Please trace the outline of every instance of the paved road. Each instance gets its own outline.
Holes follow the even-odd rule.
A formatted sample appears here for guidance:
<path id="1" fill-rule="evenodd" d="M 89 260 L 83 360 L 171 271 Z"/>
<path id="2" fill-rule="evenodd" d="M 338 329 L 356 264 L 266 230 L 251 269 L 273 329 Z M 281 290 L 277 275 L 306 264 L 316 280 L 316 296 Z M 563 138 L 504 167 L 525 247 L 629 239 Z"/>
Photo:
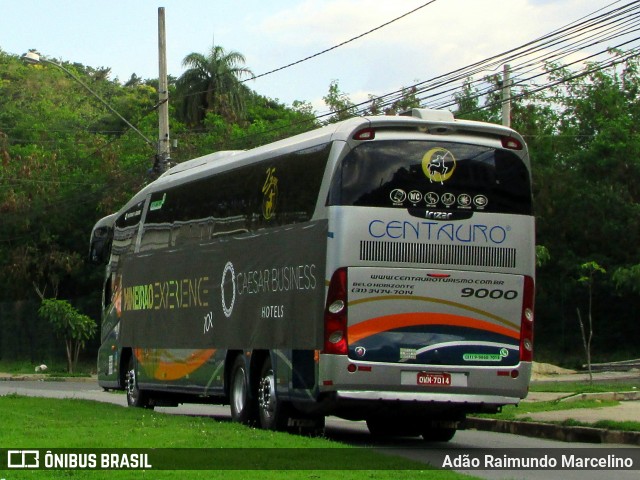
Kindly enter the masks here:
<path id="1" fill-rule="evenodd" d="M 420 440 L 409 438 L 394 439 L 390 441 L 377 441 L 370 436 L 363 422 L 353 422 L 330 417 L 327 422 L 326 435 L 329 439 L 359 446 L 373 446 L 398 455 L 424 462 L 437 463 L 442 459 L 442 447 L 453 457 L 466 449 L 499 448 L 553 449 L 610 448 L 616 449 L 629 447 L 621 445 L 596 445 L 580 443 L 565 443 L 491 432 L 469 431 L 459 431 L 451 442 L 444 444 L 427 444 Z M 92 382 L 2 381 L 0 385 L 0 395 L 15 394 L 56 398 L 78 398 L 111 403 L 125 407 L 126 399 L 123 393 L 105 392 Z M 608 472 L 596 471 L 472 471 L 457 470 L 478 477 L 490 479 L 512 479 L 545 480 L 560 478 L 568 480 L 583 480 L 600 479 L 607 475 L 620 480 L 637 480 L 640 475 L 638 470 Z M 183 405 L 176 408 L 157 408 L 156 411 L 177 414 L 206 415 L 221 421 L 230 421 L 229 407 L 201 405 Z"/>

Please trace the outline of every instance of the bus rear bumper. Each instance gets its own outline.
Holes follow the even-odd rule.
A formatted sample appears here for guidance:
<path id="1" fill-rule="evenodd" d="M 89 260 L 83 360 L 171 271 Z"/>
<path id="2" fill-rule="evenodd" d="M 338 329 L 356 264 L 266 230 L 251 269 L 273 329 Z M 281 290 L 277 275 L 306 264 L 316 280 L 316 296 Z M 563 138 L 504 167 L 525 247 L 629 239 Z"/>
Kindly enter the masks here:
<path id="1" fill-rule="evenodd" d="M 517 365 L 505 367 L 487 367 L 431 365 L 392 363 L 356 362 L 345 355 L 321 355 L 319 367 L 319 395 L 336 410 L 346 405 L 366 410 L 389 406 L 393 408 L 403 408 L 433 412 L 445 411 L 474 412 L 495 412 L 505 405 L 517 404 L 527 395 L 532 366 L 530 362 L 521 362 Z M 426 380 L 434 380 L 431 384 Z"/>
<path id="2" fill-rule="evenodd" d="M 384 391 L 386 392 L 374 391 L 343 391 L 339 390 L 334 393 L 336 401 L 390 402 L 435 403 L 451 405 L 457 404 L 468 405 L 494 405 L 499 406 L 519 403 L 520 398 L 494 395 L 475 395 L 438 393 L 404 392 Z"/>

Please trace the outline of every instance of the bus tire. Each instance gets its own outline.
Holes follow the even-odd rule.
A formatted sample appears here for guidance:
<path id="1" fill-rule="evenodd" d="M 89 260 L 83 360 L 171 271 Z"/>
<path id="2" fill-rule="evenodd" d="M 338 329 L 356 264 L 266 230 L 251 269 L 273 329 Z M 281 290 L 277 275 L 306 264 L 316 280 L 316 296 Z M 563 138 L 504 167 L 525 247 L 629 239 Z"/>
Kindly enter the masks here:
<path id="1" fill-rule="evenodd" d="M 420 435 L 419 426 L 402 418 L 388 417 L 373 417 L 366 420 L 367 427 L 371 435 L 377 437 L 415 437 Z"/>
<path id="2" fill-rule="evenodd" d="M 150 402 L 150 399 L 147 393 L 139 388 L 138 383 L 138 367 L 135 355 L 131 355 L 129 360 L 128 367 L 126 374 L 126 382 L 125 387 L 128 406 L 132 407 L 141 408 L 154 409 Z"/>
<path id="3" fill-rule="evenodd" d="M 456 428 L 438 427 L 434 427 L 423 431 L 422 436 L 425 441 L 430 442 L 447 442 L 451 440 L 454 436 L 457 430 Z"/>
<path id="4" fill-rule="evenodd" d="M 258 412 L 261 429 L 269 430 L 286 430 L 288 424 L 289 414 L 289 407 L 287 403 L 279 400 L 276 394 L 276 382 L 275 373 L 272 367 L 270 356 L 267 356 L 263 364 L 258 384 L 258 390 L 257 395 L 258 399 Z"/>
<path id="5" fill-rule="evenodd" d="M 244 355 L 240 354 L 235 359 L 230 374 L 230 389 L 229 393 L 232 421 L 248 425 L 254 425 L 256 420 L 255 404 L 254 397 L 251 393 L 247 364 Z"/>

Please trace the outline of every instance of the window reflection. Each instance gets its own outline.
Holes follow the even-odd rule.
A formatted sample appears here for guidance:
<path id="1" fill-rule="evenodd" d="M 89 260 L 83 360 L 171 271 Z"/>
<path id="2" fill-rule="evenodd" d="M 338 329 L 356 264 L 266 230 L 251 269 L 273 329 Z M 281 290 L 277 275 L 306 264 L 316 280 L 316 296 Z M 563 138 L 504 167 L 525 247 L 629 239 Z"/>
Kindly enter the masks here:
<path id="1" fill-rule="evenodd" d="M 529 174 L 526 166 L 516 154 L 510 151 L 482 146 L 448 142 L 404 141 L 376 141 L 359 145 L 345 157 L 332 185 L 328 204 L 398 208 L 421 207 L 448 209 L 468 209 L 478 211 L 524 214 L 531 214 L 531 190 Z"/>

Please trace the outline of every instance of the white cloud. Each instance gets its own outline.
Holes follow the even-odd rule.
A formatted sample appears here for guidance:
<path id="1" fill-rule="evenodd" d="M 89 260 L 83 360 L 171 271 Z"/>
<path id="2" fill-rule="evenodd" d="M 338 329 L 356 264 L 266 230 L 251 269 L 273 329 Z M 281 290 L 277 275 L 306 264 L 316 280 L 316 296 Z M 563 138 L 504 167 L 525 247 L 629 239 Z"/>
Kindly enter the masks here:
<path id="1" fill-rule="evenodd" d="M 527 42 L 567 23 L 594 9 L 583 1 L 568 0 L 545 3 L 528 0 L 441 0 L 374 32 L 290 70 L 286 82 L 290 91 L 295 92 L 299 87 L 296 77 L 300 71 L 305 78 L 305 83 L 316 90 L 316 100 L 326 93 L 330 81 L 338 78 L 342 90 L 348 92 L 355 101 L 367 98 L 368 94 L 385 93 L 473 63 Z M 290 8 L 273 12 L 257 24 L 252 34 L 269 40 L 268 44 L 257 46 L 255 58 L 267 62 L 275 57 L 268 52 L 277 52 L 282 64 L 297 60 L 343 42 L 378 26 L 425 3 L 420 1 L 375 2 L 360 0 L 335 0 L 320 2 L 308 0 L 296 4 Z"/>
<path id="2" fill-rule="evenodd" d="M 295 99 L 320 103 L 332 80 L 337 79 L 341 88 L 355 99 L 389 92 L 470 64 L 522 44 L 595 10 L 610 5 L 613 0 L 439 0 L 379 30 L 299 65 L 249 83 L 258 93 L 290 103 Z M 190 52 L 206 52 L 213 40 L 227 49 L 239 51 L 247 57 L 247 67 L 260 74 L 312 55 L 364 33 L 424 4 L 427 0 L 371 1 L 367 0 L 246 0 L 240 3 L 234 0 L 163 0 L 166 6 L 169 73 L 177 77 L 182 73 L 181 60 Z M 157 0 L 112 0 L 107 9 L 97 2 L 67 0 L 63 3 L 22 0 L 3 4 L 3 38 L 1 47 L 9 53 L 20 54 L 31 48 L 40 48 L 44 54 L 93 66 L 108 66 L 119 79 L 127 79 L 132 73 L 151 78 L 157 76 Z M 27 26 L 27 12 L 38 11 Z"/>

